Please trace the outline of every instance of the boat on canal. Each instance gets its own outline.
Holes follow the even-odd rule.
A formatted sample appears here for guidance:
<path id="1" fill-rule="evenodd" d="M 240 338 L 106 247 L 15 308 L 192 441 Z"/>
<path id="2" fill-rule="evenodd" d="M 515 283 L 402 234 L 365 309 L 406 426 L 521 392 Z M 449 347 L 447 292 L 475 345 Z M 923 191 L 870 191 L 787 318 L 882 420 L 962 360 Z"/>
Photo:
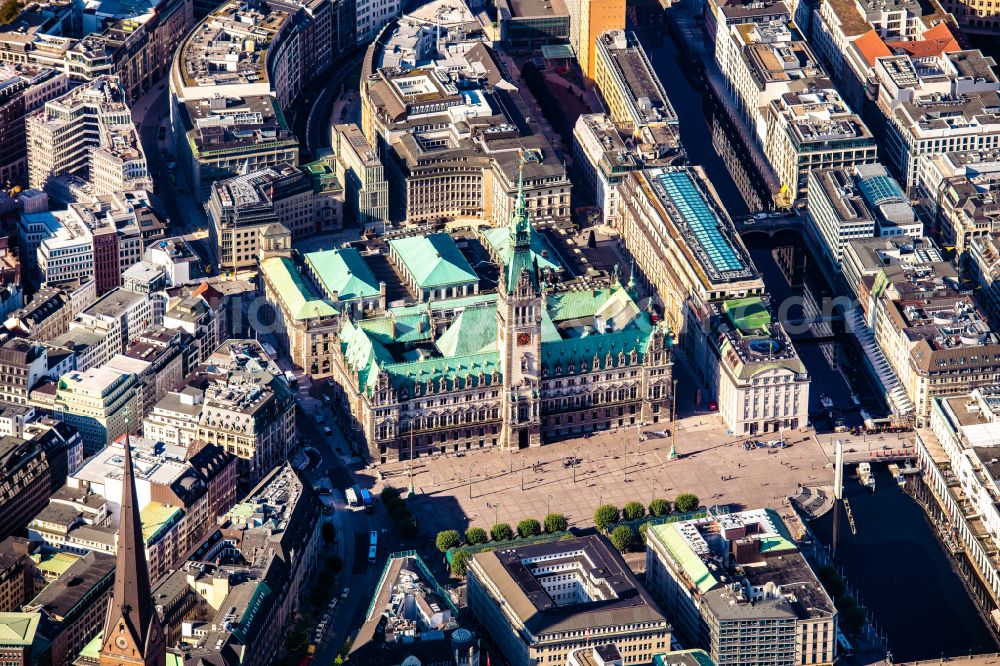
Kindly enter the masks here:
<path id="1" fill-rule="evenodd" d="M 898 465 L 893 463 L 888 465 L 888 470 L 893 477 L 896 481 L 898 486 L 901 488 L 905 487 L 905 476 L 900 469 Z"/>
<path id="2" fill-rule="evenodd" d="M 875 493 L 875 479 L 870 464 L 866 462 L 863 462 L 858 465 L 858 470 L 857 474 L 860 484 L 864 487 L 871 490 L 871 492 Z"/>

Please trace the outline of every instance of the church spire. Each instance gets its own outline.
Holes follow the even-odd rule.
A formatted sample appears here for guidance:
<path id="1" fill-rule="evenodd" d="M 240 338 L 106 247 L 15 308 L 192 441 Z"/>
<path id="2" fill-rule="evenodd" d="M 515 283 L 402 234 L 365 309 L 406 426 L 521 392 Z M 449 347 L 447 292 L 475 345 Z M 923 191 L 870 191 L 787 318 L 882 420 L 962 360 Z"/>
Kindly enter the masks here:
<path id="1" fill-rule="evenodd" d="M 134 663 L 161 664 L 165 661 L 165 649 L 161 624 L 152 603 L 151 587 L 135 483 L 131 446 L 127 433 L 125 439 L 116 569 L 114 587 L 104 627 L 100 664 L 120 663 L 123 656 L 129 657 Z"/>
<path id="2" fill-rule="evenodd" d="M 508 293 L 513 293 L 522 272 L 526 270 L 530 275 L 533 285 L 537 288 L 537 276 L 531 249 L 532 226 L 530 220 L 524 190 L 523 167 L 523 160 L 519 167 L 517 196 L 515 206 L 508 225 L 510 234 L 510 254 L 507 268 L 506 285 Z"/>

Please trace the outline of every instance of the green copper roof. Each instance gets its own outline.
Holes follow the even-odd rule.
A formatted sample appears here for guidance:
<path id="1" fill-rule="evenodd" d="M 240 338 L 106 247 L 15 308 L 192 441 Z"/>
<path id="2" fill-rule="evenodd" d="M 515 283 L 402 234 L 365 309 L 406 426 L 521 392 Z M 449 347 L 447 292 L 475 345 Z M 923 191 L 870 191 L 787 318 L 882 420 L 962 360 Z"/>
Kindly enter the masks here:
<path id="1" fill-rule="evenodd" d="M 93 661 L 98 662 L 100 657 L 99 653 L 103 642 L 103 630 L 100 630 L 80 651 L 79 656 Z"/>
<path id="2" fill-rule="evenodd" d="M 562 372 L 568 372 L 569 365 L 573 364 L 578 370 L 581 364 L 591 365 L 596 356 L 603 365 L 609 353 L 613 362 L 617 367 L 619 353 L 623 353 L 628 358 L 633 350 L 638 354 L 638 361 L 642 362 L 654 329 L 646 314 L 641 314 L 634 324 L 623 330 L 564 339 L 541 345 L 542 366 L 551 373 L 555 373 L 558 366 Z"/>
<path id="3" fill-rule="evenodd" d="M 271 257 L 260 262 L 261 271 L 283 298 L 289 309 L 292 317 L 298 321 L 307 319 L 330 316 L 336 314 L 335 308 L 327 301 L 320 298 L 298 272 L 290 259 L 283 257 Z"/>
<path id="4" fill-rule="evenodd" d="M 760 539 L 761 545 L 761 552 L 765 553 L 787 551 L 797 551 L 798 549 L 793 540 L 783 520 L 777 512 L 770 508 L 764 509 L 779 535 Z"/>
<path id="5" fill-rule="evenodd" d="M 373 319 L 365 319 L 354 323 L 359 326 L 381 344 L 390 344 L 396 342 L 404 343 L 429 342 L 431 338 L 429 318 L 425 312 L 407 316 L 386 316 Z"/>
<path id="6" fill-rule="evenodd" d="M 553 321 L 558 323 L 569 320 L 593 317 L 612 295 L 613 290 L 609 288 L 601 288 L 603 289 L 571 291 L 548 295 L 547 308 Z"/>
<path id="7" fill-rule="evenodd" d="M 359 389 L 364 390 L 373 382 L 378 375 L 381 366 L 391 364 L 395 361 L 382 343 L 378 342 L 374 335 L 355 325 L 345 317 L 340 334 L 340 340 L 344 356 L 348 366 L 359 373 Z"/>
<path id="8" fill-rule="evenodd" d="M 425 385 L 430 380 L 437 388 L 443 380 L 450 384 L 457 380 L 463 384 L 468 379 L 473 387 L 479 385 L 479 375 L 482 374 L 484 384 L 489 384 L 492 373 L 500 370 L 499 355 L 496 351 L 448 358 L 431 358 L 420 361 L 386 366 L 384 370 L 388 373 L 392 384 L 397 390 L 404 389 L 411 393 L 416 385 Z"/>
<path id="9" fill-rule="evenodd" d="M 167 505 L 156 501 L 150 501 L 140 512 L 140 519 L 142 526 L 144 543 L 149 544 L 153 542 L 180 518 L 182 511 L 179 507 Z"/>
<path id="10" fill-rule="evenodd" d="M 532 251 L 534 230 L 529 217 L 523 185 L 523 170 L 519 170 L 517 200 L 508 225 L 508 257 L 505 268 L 507 293 L 513 293 L 522 274 L 527 274 L 534 290 L 538 290 L 538 268 Z"/>
<path id="11" fill-rule="evenodd" d="M 543 273 L 547 271 L 558 272 L 562 267 L 555 252 L 540 234 L 534 233 L 530 235 L 530 248 L 532 259 Z M 512 241 L 510 230 L 505 227 L 491 227 L 481 232 L 483 239 L 494 250 L 502 265 L 508 265 L 512 250 Z"/>
<path id="12" fill-rule="evenodd" d="M 680 533 L 678 529 L 678 523 L 667 523 L 648 527 L 649 533 L 661 543 L 674 561 L 685 573 L 701 593 L 707 592 L 715 587 L 719 583 L 699 556 L 690 546 L 687 541 Z"/>
<path id="13" fill-rule="evenodd" d="M 324 288 L 327 296 L 332 298 L 332 294 L 336 291 L 338 300 L 350 300 L 379 297 L 380 293 L 380 284 L 356 248 L 346 248 L 335 250 L 312 252 L 305 255 L 305 262 L 313 271 Z"/>
<path id="14" fill-rule="evenodd" d="M 548 310 L 543 308 L 541 319 L 541 340 L 542 344 L 561 340 L 562 336 L 553 322 Z"/>
<path id="15" fill-rule="evenodd" d="M 44 546 L 37 555 L 31 555 L 35 565 L 40 571 L 50 573 L 57 576 L 63 574 L 74 563 L 81 558 L 79 556 L 68 552 L 58 551 Z"/>
<path id="16" fill-rule="evenodd" d="M 465 309 L 437 341 L 436 346 L 443 356 L 450 357 L 497 351 L 497 318 L 495 305 Z"/>
<path id="17" fill-rule="evenodd" d="M 771 323 L 771 317 L 759 296 L 739 299 L 733 299 L 724 302 L 723 306 L 731 322 L 741 333 L 746 334 L 763 330 Z"/>
<path id="18" fill-rule="evenodd" d="M 700 666 L 717 666 L 717 663 L 713 660 L 709 654 L 702 650 L 680 650 L 654 655 L 653 662 L 653 666 L 671 666 L 677 663 L 683 663 L 684 660 L 693 661 Z"/>
<path id="19" fill-rule="evenodd" d="M 0 646 L 29 646 L 33 643 L 40 619 L 40 615 L 36 613 L 6 612 L 0 614 Z"/>
<path id="20" fill-rule="evenodd" d="M 427 236 L 415 236 L 388 241 L 390 245 L 402 261 L 406 269 L 413 277 L 421 289 L 436 289 L 478 281 L 478 277 L 450 235 L 446 233 L 438 233 Z"/>

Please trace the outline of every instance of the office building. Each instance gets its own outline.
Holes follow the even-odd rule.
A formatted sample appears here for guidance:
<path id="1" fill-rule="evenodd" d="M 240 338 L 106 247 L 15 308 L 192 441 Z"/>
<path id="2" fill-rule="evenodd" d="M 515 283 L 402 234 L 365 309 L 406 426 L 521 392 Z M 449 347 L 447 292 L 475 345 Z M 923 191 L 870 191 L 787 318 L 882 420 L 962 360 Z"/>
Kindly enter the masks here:
<path id="1" fill-rule="evenodd" d="M 571 39 L 571 15 L 566 3 L 562 0 L 555 0 L 551 2 L 543 2 L 539 0 L 498 0 L 496 10 L 501 40 L 507 43 L 514 51 L 535 49 L 543 45 L 566 43 Z"/>
<path id="2" fill-rule="evenodd" d="M 5 435 L 0 438 L 0 473 L 5 480 L 0 493 L 0 539 L 22 530 L 30 521 L 32 517 L 46 505 L 49 496 L 63 484 L 69 469 L 69 452 L 67 444 L 55 433 L 33 439 L 24 439 L 19 436 Z"/>
<path id="3" fill-rule="evenodd" d="M 283 113 L 313 79 L 327 70 L 333 61 L 339 11 L 330 0 L 312 0 L 308 2 L 275 2 L 264 5 L 249 5 L 233 0 L 228 0 L 209 13 L 185 38 L 170 69 L 171 125 L 179 149 L 178 159 L 195 194 L 203 200 L 208 199 L 212 182 L 285 163 L 298 165 L 298 142 L 287 125 Z"/>
<path id="4" fill-rule="evenodd" d="M 53 68 L 4 63 L 0 68 L 0 138 L 0 182 L 26 182 L 28 173 L 25 117 L 34 112 L 48 101 L 61 96 L 68 91 L 69 77 Z"/>
<path id="5" fill-rule="evenodd" d="M 648 167 L 681 164 L 686 160 L 686 154 L 680 144 L 673 123 L 646 124 L 635 135 L 632 123 L 616 124 L 607 114 L 581 114 L 574 125 L 573 136 L 573 151 L 577 194 L 600 210 L 604 223 L 619 227 L 623 215 L 620 188 L 629 172 Z"/>
<path id="6" fill-rule="evenodd" d="M 875 138 L 861 119 L 847 106 L 833 87 L 817 87 L 814 82 L 806 86 L 785 94 L 770 102 L 763 149 L 782 187 L 786 201 L 801 200 L 806 194 L 808 172 L 816 169 L 853 166 L 873 163 L 877 159 Z"/>
<path id="7" fill-rule="evenodd" d="M 115 582 L 115 557 L 101 553 L 89 553 L 75 561 L 54 581 L 49 584 L 22 608 L 23 612 L 37 613 L 40 617 L 37 643 L 43 646 L 40 657 L 50 664 L 72 664 L 86 644 L 100 632 L 106 621 Z"/>
<path id="8" fill-rule="evenodd" d="M 857 54 L 869 50 L 871 55 L 891 55 L 876 44 L 875 37 L 880 41 L 917 42 L 937 36 L 944 36 L 931 31 L 941 30 L 937 26 L 950 21 L 949 13 L 935 0 L 923 3 L 912 0 L 893 0 L 889 2 L 863 0 L 859 2 L 846 2 L 826 3 L 818 8 L 813 26 L 811 40 L 834 80 L 855 105 L 863 99 L 862 87 L 868 79 L 866 67 L 858 64 Z"/>
<path id="9" fill-rule="evenodd" d="M 985 235 L 978 235 L 972 239 L 968 249 L 968 258 L 967 265 L 970 276 L 981 290 L 978 296 L 978 303 L 983 309 L 989 321 L 993 322 L 1000 321 L 1000 281 L 1000 232 L 991 232 Z"/>
<path id="10" fill-rule="evenodd" d="M 770 509 L 758 509 L 653 526 L 648 531 L 646 566 L 648 587 L 653 596 L 664 605 L 678 635 L 686 643 L 706 650 L 717 664 L 834 664 L 838 656 L 837 609 L 776 512 Z"/>
<path id="11" fill-rule="evenodd" d="M 28 394 L 47 373 L 48 366 L 45 348 L 30 340 L 11 338 L 0 344 L 0 398 L 6 402 L 23 405 L 28 404 Z"/>
<path id="12" fill-rule="evenodd" d="M 571 185 L 560 157 L 553 149 L 515 85 L 506 79 L 505 71 L 487 45 L 470 11 L 464 7 L 442 25 L 415 17 L 401 19 L 396 30 L 370 46 L 363 65 L 361 80 L 362 129 L 367 140 L 382 157 L 389 189 L 389 215 L 393 221 L 421 224 L 464 218 L 487 219 L 501 227 L 510 217 L 517 197 L 519 173 L 523 178 L 529 209 L 536 223 L 569 220 Z"/>
<path id="13" fill-rule="evenodd" d="M 649 594 L 640 586 L 620 555 L 603 536 L 591 535 L 568 540 L 475 553 L 470 560 L 467 572 L 467 602 L 471 612 L 511 664 L 522 666 L 539 663 L 565 663 L 570 652 L 593 642 L 613 640 L 620 651 L 629 654 L 631 663 L 651 663 L 654 654 L 670 649 L 671 626 Z"/>
<path id="14" fill-rule="evenodd" d="M 299 146 L 274 98 L 268 95 L 248 95 L 240 98 L 219 97 L 192 100 L 180 106 L 173 117 L 175 135 L 182 141 L 178 157 L 190 186 L 200 199 L 207 200 L 211 195 L 213 183 L 237 176 L 246 171 L 255 171 L 283 164 L 298 165 Z"/>
<path id="15" fill-rule="evenodd" d="M 383 165 L 375 149 L 368 141 L 359 127 L 354 124 L 339 124 L 332 127 L 332 145 L 335 157 L 334 165 L 337 178 L 344 193 L 347 210 L 361 229 L 374 230 L 380 225 L 384 226 L 389 221 L 388 200 L 388 186 Z"/>
<path id="16" fill-rule="evenodd" d="M 949 533 L 964 551 L 967 562 L 981 581 L 979 603 L 994 604 L 1000 599 L 1000 564 L 994 554 L 1000 539 L 1000 511 L 992 498 L 1000 483 L 1000 468 L 997 464 L 998 420 L 1000 413 L 1000 394 L 996 383 L 967 391 L 956 390 L 954 395 L 936 398 L 933 402 L 929 428 L 922 430 L 916 439 L 917 457 L 923 473 L 922 477 L 937 503 L 948 515 L 952 528 Z"/>
<path id="17" fill-rule="evenodd" d="M 45 104 L 44 109 L 26 117 L 29 181 L 31 187 L 44 189 L 53 177 L 68 173 L 83 176 L 100 196 L 136 189 L 151 189 L 152 185 L 142 147 L 120 84 L 114 77 L 101 77 Z"/>
<path id="18" fill-rule="evenodd" d="M 58 380 L 54 405 L 54 415 L 80 432 L 84 445 L 85 455 L 91 455 L 128 432 L 136 431 L 141 421 L 141 416 L 137 378 L 133 375 L 102 368 L 92 368 L 82 372 L 76 371 L 65 374 Z"/>
<path id="19" fill-rule="evenodd" d="M 954 247 L 961 258 L 966 258 L 975 239 L 987 237 L 1000 227 L 1000 203 L 997 198 L 1000 191 L 1000 149 L 988 151 L 973 151 L 951 152 L 923 157 L 920 161 L 917 189 L 921 205 L 930 221 L 938 231 L 942 244 Z"/>
<path id="20" fill-rule="evenodd" d="M 308 171 L 285 163 L 212 183 L 208 206 L 210 238 L 222 270 L 237 271 L 255 267 L 273 225 L 279 225 L 288 230 L 293 240 L 317 233 L 328 233 L 342 228 L 343 194 L 336 182 L 325 182 Z"/>
<path id="21" fill-rule="evenodd" d="M 636 34 L 620 29 L 598 34 L 595 46 L 594 78 L 601 95 L 608 107 L 611 121 L 637 139 L 647 129 L 655 135 L 658 143 L 673 144 L 679 142 L 675 136 L 677 121 L 676 113 Z"/>
<path id="22" fill-rule="evenodd" d="M 842 272 L 851 294 L 859 298 L 866 298 L 874 284 L 875 277 L 883 268 L 894 265 L 925 265 L 929 267 L 944 261 L 939 249 L 933 240 L 927 238 L 903 236 L 848 241 L 843 253 Z"/>
<path id="23" fill-rule="evenodd" d="M 993 383 L 1000 369 L 1000 341 L 971 297 L 962 291 L 955 272 L 949 264 L 941 263 L 930 266 L 901 264 L 886 267 L 875 277 L 870 298 L 862 302 L 866 317 L 877 343 L 915 408 L 915 417 L 918 424 L 926 424 L 931 415 L 933 399 Z"/>
<path id="24" fill-rule="evenodd" d="M 885 119 L 883 158 L 894 170 L 908 195 L 917 196 L 921 160 L 946 152 L 988 151 L 1000 146 L 1000 115 L 996 102 L 1000 84 L 993 69 L 995 62 L 977 50 L 945 52 L 935 58 L 922 58 L 911 54 L 879 58 L 874 70 L 877 87 L 877 106 L 879 114 Z"/>
<path id="25" fill-rule="evenodd" d="M 622 236 L 634 260 L 637 275 L 653 288 L 675 339 L 674 351 L 682 353 L 713 396 L 729 429 L 741 433 L 778 431 L 806 425 L 810 377 L 782 325 L 774 320 L 764 293 L 764 284 L 715 191 L 699 169 L 670 167 L 631 172 L 622 191 L 624 208 Z"/>
<path id="26" fill-rule="evenodd" d="M 920 238 L 923 234 L 923 224 L 896 180 L 892 178 L 881 164 L 875 163 L 845 168 L 823 169 L 811 172 L 809 176 L 809 204 L 807 215 L 813 233 L 819 239 L 829 262 L 839 271 L 845 247 L 851 240 L 875 237 L 905 236 Z"/>
<path id="27" fill-rule="evenodd" d="M 459 625 L 458 610 L 447 593 L 436 581 L 422 559 L 412 552 L 391 555 L 386 563 L 364 621 L 350 648 L 347 659 L 361 666 L 394 666 L 418 660 L 422 663 L 437 663 L 458 666 L 485 666 L 485 661 L 480 658 L 479 641 L 473 632 Z"/>
<path id="28" fill-rule="evenodd" d="M 592 85 L 596 78 L 595 70 L 597 57 L 595 51 L 600 48 L 597 41 L 608 31 L 623 31 L 626 23 L 626 3 L 622 0 L 579 0 L 579 11 L 578 15 L 579 25 L 578 43 L 574 45 L 577 52 L 577 59 L 587 84 Z"/>
<path id="29" fill-rule="evenodd" d="M 357 46 L 364 45 L 374 40 L 385 27 L 398 17 L 404 4 L 398 0 L 372 0 L 368 2 L 363 1 L 354 3 L 355 13 L 355 22 L 354 29 Z"/>
<path id="30" fill-rule="evenodd" d="M 272 662 L 283 643 L 273 639 L 291 630 L 303 594 L 307 592 L 321 554 L 320 503 L 310 485 L 286 462 L 267 474 L 243 500 L 217 519 L 216 528 L 184 565 L 157 583 L 153 594 L 164 613 L 164 623 L 172 633 L 168 649 L 169 658 L 180 664 L 212 663 L 263 666 Z M 199 631 L 181 627 L 199 625 Z"/>
<path id="31" fill-rule="evenodd" d="M 295 406 L 294 395 L 284 375 L 258 342 L 251 340 L 226 340 L 187 379 L 188 386 L 203 389 L 197 439 L 208 444 L 215 444 L 238 457 L 241 478 L 252 482 L 258 480 L 288 457 L 295 444 Z"/>
<path id="32" fill-rule="evenodd" d="M 847 169 L 836 168 L 815 170 L 809 173 L 807 191 L 808 200 L 807 219 L 811 226 L 811 230 L 820 241 L 826 259 L 834 268 L 840 269 L 844 249 L 849 241 L 854 239 L 871 238 L 875 237 L 875 222 L 862 197 L 854 188 L 854 181 Z"/>

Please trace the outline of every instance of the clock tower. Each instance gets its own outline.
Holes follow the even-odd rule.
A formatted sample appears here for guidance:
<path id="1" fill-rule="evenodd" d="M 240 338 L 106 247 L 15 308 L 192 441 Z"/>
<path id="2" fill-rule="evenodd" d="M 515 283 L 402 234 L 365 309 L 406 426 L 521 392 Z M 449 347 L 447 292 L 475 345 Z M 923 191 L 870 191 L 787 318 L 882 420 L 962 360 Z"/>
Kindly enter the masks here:
<path id="1" fill-rule="evenodd" d="M 152 603 L 151 590 L 136 492 L 130 443 L 125 435 L 122 492 L 117 549 L 117 561 L 113 594 L 108 608 L 99 655 L 99 666 L 164 666 L 166 659 L 165 637 L 161 623 Z"/>
<path id="2" fill-rule="evenodd" d="M 540 391 L 541 387 L 541 322 L 543 299 L 538 277 L 538 271 L 531 251 L 532 227 L 528 215 L 523 186 L 523 173 L 519 173 L 517 201 L 509 223 L 510 247 L 507 267 L 501 267 L 497 303 L 498 346 L 502 377 L 502 409 L 503 425 L 500 444 L 507 449 L 541 445 Z"/>

